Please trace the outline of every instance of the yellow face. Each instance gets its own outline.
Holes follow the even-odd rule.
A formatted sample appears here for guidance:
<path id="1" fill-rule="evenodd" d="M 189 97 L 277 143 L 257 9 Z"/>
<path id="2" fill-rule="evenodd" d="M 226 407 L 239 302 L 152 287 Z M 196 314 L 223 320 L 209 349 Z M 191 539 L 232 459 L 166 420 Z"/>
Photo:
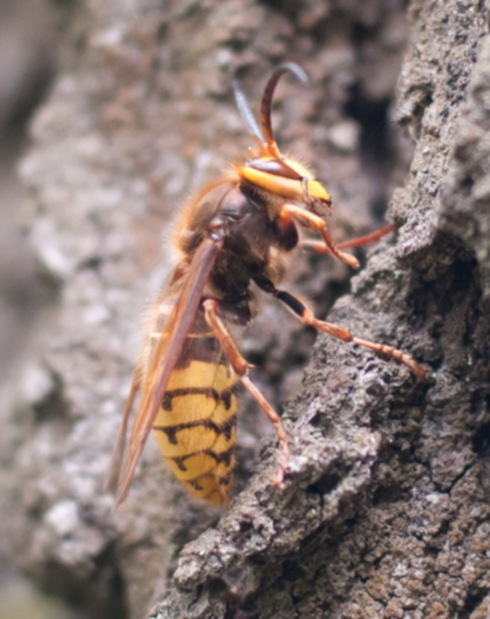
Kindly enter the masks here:
<path id="1" fill-rule="evenodd" d="M 302 165 L 291 159 L 262 156 L 247 161 L 240 169 L 240 176 L 262 189 L 297 202 L 309 202 L 317 200 L 330 204 L 331 198 L 328 192 L 320 182 L 314 179 L 311 173 Z"/>

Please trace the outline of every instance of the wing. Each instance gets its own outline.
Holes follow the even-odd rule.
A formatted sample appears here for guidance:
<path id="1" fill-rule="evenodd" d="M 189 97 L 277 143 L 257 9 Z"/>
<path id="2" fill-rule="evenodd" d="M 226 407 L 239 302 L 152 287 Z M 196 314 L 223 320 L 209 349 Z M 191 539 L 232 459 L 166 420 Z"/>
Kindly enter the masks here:
<path id="1" fill-rule="evenodd" d="M 136 413 L 128 448 L 123 460 L 120 474 L 118 478 L 116 505 L 119 506 L 126 498 L 138 462 L 155 418 L 160 407 L 168 381 L 196 315 L 204 289 L 217 255 L 222 245 L 222 241 L 206 237 L 196 250 L 186 274 L 181 293 L 153 350 L 144 372 L 141 367 L 136 369 L 129 397 L 124 412 L 123 419 L 114 451 L 108 478 L 109 486 L 116 478 L 116 472 L 122 459 L 129 416 L 137 391 L 141 388 L 141 397 Z"/>

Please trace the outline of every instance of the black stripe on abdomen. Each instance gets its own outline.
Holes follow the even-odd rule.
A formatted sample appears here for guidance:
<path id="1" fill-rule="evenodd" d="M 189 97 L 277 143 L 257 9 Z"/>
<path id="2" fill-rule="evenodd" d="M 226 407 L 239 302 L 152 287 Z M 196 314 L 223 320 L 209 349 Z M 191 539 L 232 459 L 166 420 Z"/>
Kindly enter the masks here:
<path id="1" fill-rule="evenodd" d="M 203 395 L 207 397 L 213 398 L 216 402 L 223 401 L 226 410 L 229 410 L 233 393 L 233 389 L 227 389 L 220 391 L 213 388 L 203 387 L 186 387 L 184 388 L 178 388 L 166 391 L 163 396 L 162 405 L 163 409 L 167 411 L 172 411 L 172 401 L 174 397 L 177 397 L 193 395 Z"/>

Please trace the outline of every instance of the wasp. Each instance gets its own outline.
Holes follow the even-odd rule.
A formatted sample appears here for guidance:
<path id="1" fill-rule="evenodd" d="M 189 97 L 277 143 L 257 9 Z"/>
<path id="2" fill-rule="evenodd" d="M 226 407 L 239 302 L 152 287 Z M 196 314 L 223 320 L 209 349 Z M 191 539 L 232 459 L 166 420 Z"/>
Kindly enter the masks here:
<path id="1" fill-rule="evenodd" d="M 271 109 L 274 92 L 281 77 L 287 73 L 305 83 L 307 74 L 296 64 L 289 62 L 276 67 L 265 87 L 260 106 L 260 124 L 256 121 L 241 89 L 235 85 L 237 107 L 258 144 L 251 156 L 202 189 L 186 207 L 175 236 L 180 258 L 165 291 L 158 300 L 143 350 L 138 361 L 113 455 L 108 484 L 117 487 L 117 505 L 125 499 L 149 433 L 152 429 L 163 457 L 174 474 L 195 495 L 213 504 L 222 505 L 227 501 L 234 465 L 233 447 L 236 439 L 237 389 L 241 384 L 256 401 L 274 426 L 279 444 L 279 455 L 272 482 L 279 487 L 283 481 L 289 453 L 288 438 L 279 416 L 251 380 L 249 374 L 250 366 L 240 352 L 236 342 L 240 332 L 255 316 L 253 284 L 286 306 L 302 323 L 341 340 L 362 346 L 409 367 L 420 380 L 426 371 L 408 354 L 391 346 L 359 338 L 343 327 L 318 319 L 302 299 L 279 287 L 286 273 L 286 259 L 300 244 L 300 229 L 306 229 L 319 238 L 304 243 L 357 269 L 358 259 L 344 250 L 377 240 L 393 229 L 391 225 L 369 235 L 339 244 L 333 243 L 328 224 L 332 203 L 329 192 L 302 164 L 281 154 L 274 137 L 271 122 Z M 129 420 L 138 392 L 139 398 L 128 447 L 124 453 Z"/>

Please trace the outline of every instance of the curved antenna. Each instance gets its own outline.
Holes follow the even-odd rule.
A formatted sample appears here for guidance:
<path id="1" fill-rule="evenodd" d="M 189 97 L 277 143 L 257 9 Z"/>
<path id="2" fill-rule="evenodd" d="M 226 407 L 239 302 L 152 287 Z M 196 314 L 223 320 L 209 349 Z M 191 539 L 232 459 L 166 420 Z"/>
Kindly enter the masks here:
<path id="1" fill-rule="evenodd" d="M 264 136 L 254 116 L 249 103 L 240 85 L 237 80 L 233 80 L 232 85 L 234 95 L 237 107 L 240 114 L 251 134 L 261 143 L 265 142 Z"/>
<path id="2" fill-rule="evenodd" d="M 279 156 L 279 152 L 273 134 L 271 122 L 271 114 L 272 98 L 279 80 L 283 74 L 288 73 L 303 83 L 308 82 L 308 77 L 304 70 L 297 64 L 292 62 L 285 62 L 277 67 L 267 82 L 262 99 L 260 113 L 261 125 L 262 131 L 265 137 L 264 141 L 268 147 L 275 156 Z"/>

